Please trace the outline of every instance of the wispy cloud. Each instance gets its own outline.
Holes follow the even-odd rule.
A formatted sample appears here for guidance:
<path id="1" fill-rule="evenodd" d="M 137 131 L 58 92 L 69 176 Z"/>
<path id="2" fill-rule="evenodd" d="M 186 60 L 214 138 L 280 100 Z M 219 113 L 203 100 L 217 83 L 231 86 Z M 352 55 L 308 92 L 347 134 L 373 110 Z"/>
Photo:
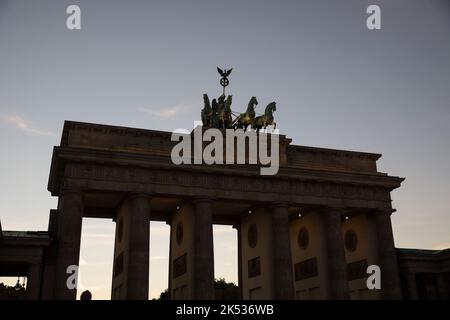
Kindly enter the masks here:
<path id="1" fill-rule="evenodd" d="M 439 243 L 432 246 L 432 249 L 436 250 L 440 250 L 450 248 L 450 242 L 446 243 Z"/>
<path id="2" fill-rule="evenodd" d="M 37 135 L 50 136 L 54 136 L 54 133 L 47 131 L 39 129 L 36 127 L 30 122 L 15 114 L 9 114 L 5 115 L 2 115 L 1 118 L 2 121 L 7 123 L 23 131 L 33 134 Z"/>
<path id="3" fill-rule="evenodd" d="M 151 116 L 156 117 L 167 119 L 171 119 L 188 110 L 192 108 L 192 105 L 187 103 L 181 103 L 174 106 L 161 108 L 155 108 L 151 107 L 147 108 L 139 108 L 138 110 L 147 114 Z"/>

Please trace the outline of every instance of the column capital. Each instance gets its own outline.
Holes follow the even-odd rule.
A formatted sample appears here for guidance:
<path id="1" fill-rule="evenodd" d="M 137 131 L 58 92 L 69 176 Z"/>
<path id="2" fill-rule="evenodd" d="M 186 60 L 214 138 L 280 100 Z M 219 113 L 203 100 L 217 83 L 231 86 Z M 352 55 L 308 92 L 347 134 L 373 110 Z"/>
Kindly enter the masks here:
<path id="1" fill-rule="evenodd" d="M 136 199 L 145 198 L 149 200 L 151 200 L 152 196 L 151 194 L 135 192 L 134 192 L 132 193 L 131 193 L 129 197 L 131 200 Z"/>
<path id="2" fill-rule="evenodd" d="M 289 218 L 288 203 L 284 202 L 275 202 L 269 206 L 270 210 L 270 214 L 272 218 L 272 220 L 277 219 L 282 219 L 287 221 L 285 222 L 289 222 Z"/>
<path id="3" fill-rule="evenodd" d="M 272 208 L 285 208 L 289 207 L 289 202 L 285 201 L 275 201 L 271 203 L 270 203 L 269 207 Z"/>
<path id="4" fill-rule="evenodd" d="M 389 216 L 395 211 L 391 208 L 378 208 L 374 210 L 373 209 L 372 214 L 375 215 L 379 216 L 382 215 L 387 215 Z"/>
<path id="5" fill-rule="evenodd" d="M 192 200 L 192 201 L 194 204 L 207 203 L 212 203 L 213 201 L 213 199 L 209 197 L 194 197 Z"/>
<path id="6" fill-rule="evenodd" d="M 63 188 L 62 187 L 60 196 L 74 195 L 78 195 L 82 196 L 83 195 L 83 191 L 81 189 L 75 188 Z"/>
<path id="7" fill-rule="evenodd" d="M 41 267 L 42 265 L 42 261 L 32 260 L 28 261 L 27 262 L 27 266 L 30 267 Z"/>
<path id="8" fill-rule="evenodd" d="M 168 225 L 172 227 L 172 222 L 174 215 L 173 213 L 169 213 L 166 222 L 165 220 L 166 225 Z"/>
<path id="9" fill-rule="evenodd" d="M 336 214 L 345 215 L 347 212 L 348 211 L 347 208 L 343 207 L 327 206 L 324 207 L 320 209 L 322 210 L 319 210 L 323 213 L 327 213 Z"/>

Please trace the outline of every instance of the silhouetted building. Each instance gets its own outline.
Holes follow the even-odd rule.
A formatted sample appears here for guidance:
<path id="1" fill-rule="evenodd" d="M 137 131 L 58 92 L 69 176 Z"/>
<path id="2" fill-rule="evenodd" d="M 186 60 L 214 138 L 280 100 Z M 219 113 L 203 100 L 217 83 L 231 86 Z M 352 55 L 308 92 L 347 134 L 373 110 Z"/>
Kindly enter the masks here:
<path id="1" fill-rule="evenodd" d="M 398 259 L 403 290 L 405 293 L 405 298 L 414 300 L 418 299 L 423 300 L 450 299 L 450 249 L 440 250 L 406 249 L 397 249 Z"/>
<path id="2" fill-rule="evenodd" d="M 48 235 L 48 232 L 34 231 L 4 231 L 0 229 L 0 277 L 27 277 L 27 285 L 26 291 L 28 299 L 41 299 L 43 272 L 43 267 L 45 262 L 47 250 L 50 244 L 51 240 Z"/>
<path id="3" fill-rule="evenodd" d="M 171 226 L 169 261 L 169 295 L 171 299 L 215 299 L 214 280 L 213 224 L 232 225 L 238 232 L 238 267 L 240 296 L 244 299 L 361 299 L 448 298 L 449 250 L 441 252 L 395 249 L 390 216 L 395 211 L 391 205 L 390 192 L 399 187 L 403 179 L 377 171 L 377 160 L 382 156 L 377 154 L 291 145 L 291 139 L 280 134 L 280 170 L 276 176 L 261 176 L 258 165 L 174 165 L 171 160 L 171 132 L 167 132 L 65 121 L 60 145 L 54 148 L 48 188 L 52 195 L 59 198 L 57 209 L 50 211 L 49 232 L 25 233 L 4 231 L 0 244 L 1 269 L 44 280 L 33 286 L 29 297 L 48 299 L 75 299 L 77 291 L 67 288 L 67 267 L 79 263 L 82 217 L 108 218 L 116 223 L 111 299 L 148 299 L 150 221 L 165 221 Z M 368 265 L 378 265 L 381 269 L 381 290 L 368 290 L 366 283 Z"/>

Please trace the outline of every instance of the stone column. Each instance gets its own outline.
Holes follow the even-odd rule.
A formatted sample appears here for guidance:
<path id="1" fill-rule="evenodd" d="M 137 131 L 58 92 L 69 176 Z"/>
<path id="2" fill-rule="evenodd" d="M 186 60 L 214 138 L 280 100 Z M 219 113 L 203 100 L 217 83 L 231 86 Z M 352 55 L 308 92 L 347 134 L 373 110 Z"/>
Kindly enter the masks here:
<path id="1" fill-rule="evenodd" d="M 286 300 L 295 298 L 293 276 L 291 253 L 289 233 L 289 229 L 288 208 L 286 203 L 276 203 L 271 206 L 272 232 L 273 242 L 274 284 L 274 298 Z"/>
<path id="2" fill-rule="evenodd" d="M 329 299 L 340 300 L 349 299 L 349 287 L 347 275 L 347 266 L 345 256 L 344 245 L 341 226 L 342 224 L 342 220 L 343 210 L 336 208 L 329 208 L 322 213 L 322 216 L 324 224 L 326 247 L 327 248 L 329 289 Z"/>
<path id="3" fill-rule="evenodd" d="M 380 262 L 381 276 L 381 287 L 383 299 L 402 299 L 401 286 L 399 277 L 398 262 L 395 249 L 390 214 L 391 216 L 392 210 L 380 210 L 375 213 L 374 220 L 375 220 L 378 242 L 378 249 Z"/>
<path id="4" fill-rule="evenodd" d="M 80 246 L 83 212 L 83 198 L 82 193 L 78 190 L 64 190 L 60 196 L 61 214 L 59 221 L 58 242 L 57 265 L 55 281 L 55 288 L 54 295 L 55 299 L 76 300 L 77 288 L 68 288 L 67 283 L 68 277 L 74 274 L 73 271 L 68 274 L 66 269 L 70 266 L 78 266 L 79 262 Z"/>
<path id="5" fill-rule="evenodd" d="M 172 262 L 173 257 L 172 250 L 173 243 L 172 239 L 173 235 L 173 227 L 172 220 L 173 218 L 171 213 L 166 223 L 170 226 L 169 243 L 169 249 L 168 278 L 168 299 L 172 301 L 172 296 L 173 288 L 172 281 L 173 265 L 172 267 L 173 261 Z"/>
<path id="6" fill-rule="evenodd" d="M 126 298 L 132 300 L 148 300 L 149 280 L 149 261 L 150 211 L 150 197 L 145 194 L 136 194 L 131 196 L 131 206 L 129 232 L 128 257 L 127 291 Z"/>
<path id="7" fill-rule="evenodd" d="M 212 218 L 212 202 L 210 199 L 200 198 L 193 201 L 194 206 L 193 221 L 193 270 L 193 298 L 202 300 L 213 299 L 215 298 L 214 286 L 214 256 L 213 241 Z"/>
<path id="8" fill-rule="evenodd" d="M 27 281 L 27 296 L 29 300 L 36 300 L 40 299 L 42 272 L 41 263 L 39 262 L 33 262 L 28 264 Z"/>
<path id="9" fill-rule="evenodd" d="M 412 273 L 407 273 L 406 278 L 406 282 L 409 298 L 411 300 L 417 300 L 419 299 L 418 292 L 417 284 L 415 274 L 415 273 L 410 272 Z"/>
<path id="10" fill-rule="evenodd" d="M 237 231 L 237 235 L 238 257 L 238 283 L 240 299 L 243 299 L 243 288 L 242 269 L 242 241 L 241 237 L 242 237 L 241 227 L 240 223 L 233 226 Z"/>
<path id="11" fill-rule="evenodd" d="M 444 273 L 437 273 L 436 275 L 438 291 L 439 295 L 439 300 L 448 300 L 449 298 L 449 293 L 447 287 L 448 287 L 448 283 L 446 282 L 445 275 Z"/>

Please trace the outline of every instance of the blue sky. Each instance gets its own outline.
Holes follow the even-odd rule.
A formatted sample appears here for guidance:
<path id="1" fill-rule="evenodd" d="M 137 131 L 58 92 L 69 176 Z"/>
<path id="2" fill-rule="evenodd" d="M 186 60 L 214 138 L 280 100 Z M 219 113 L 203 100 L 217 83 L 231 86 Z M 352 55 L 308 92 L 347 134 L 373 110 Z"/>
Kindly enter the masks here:
<path id="1" fill-rule="evenodd" d="M 383 153 L 378 169 L 406 179 L 401 188 L 393 193 L 394 205 L 398 211 L 392 218 L 397 247 L 441 248 L 450 246 L 450 182 L 449 141 L 450 133 L 450 3 L 444 0 L 378 1 L 353 0 L 339 1 L 91 1 L 41 1 L 0 0 L 0 197 L 0 216 L 4 229 L 46 229 L 49 209 L 57 205 L 46 189 L 53 145 L 58 146 L 64 119 L 171 131 L 177 128 L 190 128 L 199 117 L 203 92 L 215 97 L 221 92 L 215 66 L 234 67 L 228 89 L 233 95 L 233 110 L 243 110 L 251 96 L 257 96 L 261 107 L 273 100 L 277 101 L 277 123 L 281 132 L 292 138 L 294 144 Z M 94 297 L 109 297 L 114 227 L 111 221 L 84 219 L 82 257 L 87 287 L 95 287 Z M 168 243 L 168 226 L 152 223 L 151 296 L 155 296 L 167 286 L 167 247 L 157 243 Z M 237 277 L 235 257 L 236 253 L 235 232 L 219 226 L 215 231 L 216 259 L 216 275 L 235 281 Z M 66 28 L 66 6 L 78 3 L 82 13 L 82 30 L 70 31 Z M 381 6 L 382 30 L 370 31 L 366 28 L 366 8 L 370 3 Z"/>

